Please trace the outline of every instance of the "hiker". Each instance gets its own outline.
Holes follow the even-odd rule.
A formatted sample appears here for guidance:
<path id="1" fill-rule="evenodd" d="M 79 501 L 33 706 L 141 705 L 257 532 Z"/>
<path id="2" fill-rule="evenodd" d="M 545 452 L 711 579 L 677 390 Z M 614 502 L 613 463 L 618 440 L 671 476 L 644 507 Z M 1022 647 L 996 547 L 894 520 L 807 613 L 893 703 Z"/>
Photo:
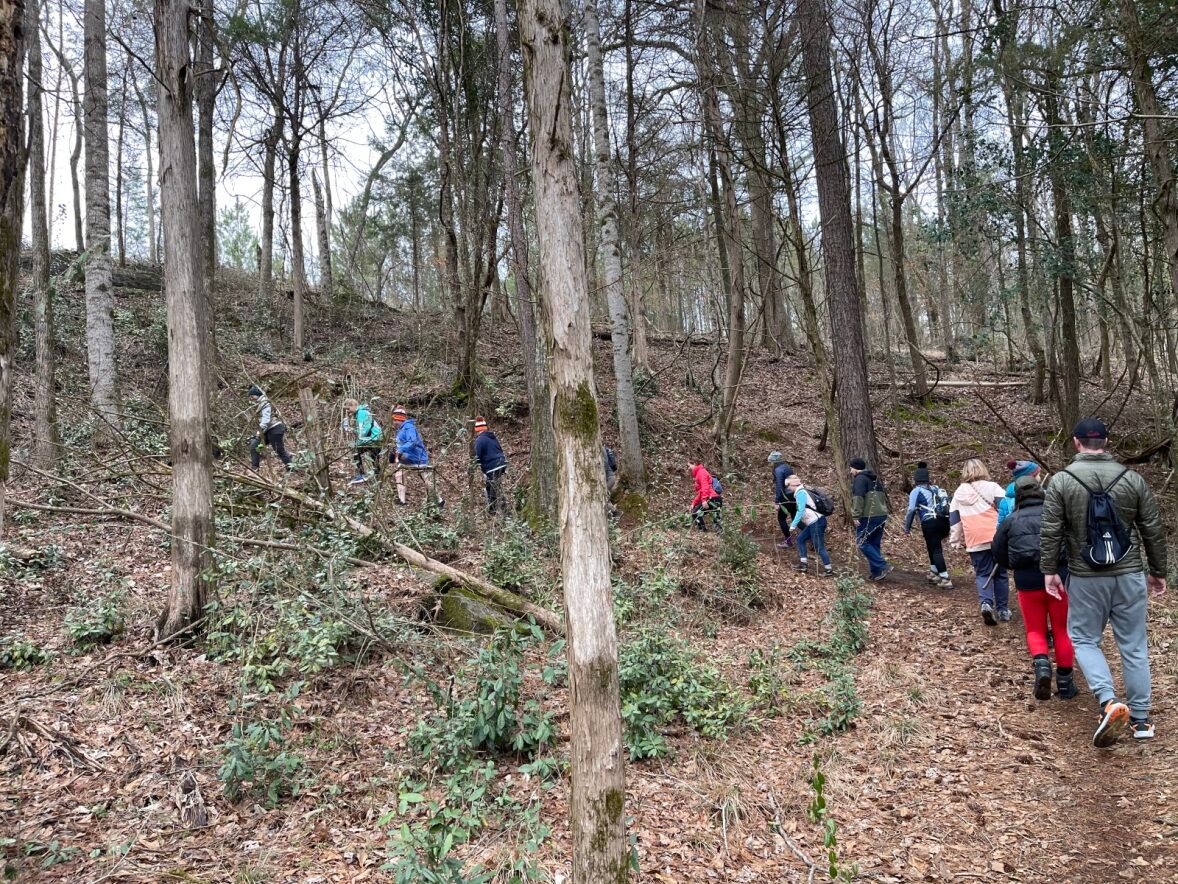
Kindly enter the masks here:
<path id="1" fill-rule="evenodd" d="M 1006 569 L 994 561 L 991 546 L 997 528 L 998 504 L 1005 495 L 1005 490 L 991 479 L 985 464 L 980 459 L 968 459 L 963 466 L 961 476 L 962 482 L 954 493 L 950 505 L 950 543 L 955 549 L 964 545 L 974 569 L 980 612 L 985 623 L 992 626 L 999 622 L 1008 622 L 1012 616 L 1009 606 L 1009 584 Z"/>
<path id="2" fill-rule="evenodd" d="M 275 414 L 273 407 L 265 393 L 256 385 L 251 385 L 247 392 L 258 415 L 258 432 L 250 439 L 250 453 L 251 465 L 256 471 L 261 465 L 261 447 L 269 446 L 289 471 L 291 463 L 291 458 L 284 445 L 286 426 Z M 214 448 L 215 457 L 219 450 Z"/>
<path id="3" fill-rule="evenodd" d="M 505 512 L 507 502 L 500 496 L 500 484 L 508 464 L 501 446 L 495 434 L 489 430 L 484 418 L 477 416 L 474 425 L 475 438 L 474 445 L 474 455 L 485 480 L 485 492 L 488 513 Z"/>
<path id="4" fill-rule="evenodd" d="M 833 510 L 828 498 L 818 489 L 810 490 L 805 487 L 797 475 L 793 474 L 786 479 L 786 490 L 795 503 L 796 513 L 790 525 L 792 531 L 802 526 L 797 538 L 799 562 L 795 569 L 803 574 L 808 573 L 807 544 L 811 544 L 823 563 L 822 576 L 834 577 L 830 559 L 825 543 L 825 533 L 827 525 L 827 517 L 823 510 Z"/>
<path id="5" fill-rule="evenodd" d="M 397 405 L 392 412 L 392 420 L 396 429 L 395 446 L 389 455 L 390 463 L 397 465 L 394 474 L 398 505 L 406 505 L 407 499 L 402 466 L 410 467 L 419 469 L 429 489 L 431 496 L 435 498 L 439 507 L 444 506 L 444 500 L 437 490 L 436 479 L 433 469 L 429 468 L 429 455 L 414 419 L 409 417 L 404 407 Z"/>
<path id="6" fill-rule="evenodd" d="M 1166 537 L 1156 501 L 1144 479 L 1136 472 L 1121 466 L 1107 450 L 1108 430 L 1101 420 L 1091 417 L 1081 420 L 1072 433 L 1076 456 L 1068 467 L 1053 476 L 1047 488 L 1042 520 L 1041 557 L 1047 592 L 1059 600 L 1066 591 L 1057 565 L 1061 547 L 1066 544 L 1068 567 L 1068 630 L 1079 666 L 1103 710 L 1092 740 L 1095 747 L 1110 747 L 1128 724 L 1135 739 L 1150 739 L 1156 734 L 1151 718 L 1151 680 L 1147 646 L 1146 623 L 1149 590 L 1159 596 L 1166 591 L 1167 558 Z M 1110 621 L 1120 654 L 1127 705 L 1117 700 L 1109 667 L 1100 646 L 1105 627 Z"/>
<path id="7" fill-rule="evenodd" d="M 1025 476 L 1033 477 L 1037 482 L 1042 483 L 1042 471 L 1040 465 L 1033 461 L 1021 460 L 1010 460 L 1006 464 L 1012 475 L 1012 479 L 1006 490 L 1005 494 L 998 507 L 998 523 L 999 527 L 1007 517 L 1015 510 L 1015 486 L 1018 479 Z"/>
<path id="8" fill-rule="evenodd" d="M 356 438 L 352 443 L 357 472 L 349 484 L 353 485 L 365 482 L 368 478 L 364 466 L 364 458 L 366 454 L 371 457 L 374 468 L 374 474 L 379 477 L 381 466 L 381 441 L 383 437 L 383 430 L 372 416 L 367 405 L 359 403 L 357 399 L 349 398 L 344 401 L 343 406 L 346 413 L 351 416 L 352 426 L 346 418 L 343 425 L 344 432 L 355 432 Z"/>
<path id="9" fill-rule="evenodd" d="M 711 513 L 714 526 L 719 529 L 721 524 L 720 513 L 723 503 L 721 493 L 716 489 L 717 482 L 702 463 L 689 464 L 689 469 L 694 481 L 695 495 L 692 501 L 692 521 L 696 528 L 703 531 L 708 530 L 705 523 L 706 513 Z"/>
<path id="10" fill-rule="evenodd" d="M 1067 635 L 1068 599 L 1065 592 L 1058 598 L 1047 593 L 1045 578 L 1040 564 L 1041 532 L 1045 491 L 1032 473 L 1025 473 L 1014 482 L 1016 510 L 999 525 L 992 544 L 993 557 L 999 565 L 1009 569 L 1012 574 L 1023 619 L 1028 650 L 1032 657 L 1034 680 L 1034 696 L 1041 701 L 1050 699 L 1052 690 L 1052 669 L 1049 653 L 1048 629 L 1053 630 L 1057 669 L 1055 675 L 1057 692 L 1061 699 L 1070 699 L 1078 693 L 1073 679 L 1074 649 Z M 1058 565 L 1060 575 L 1066 574 L 1066 556 L 1061 552 Z"/>
<path id="11" fill-rule="evenodd" d="M 875 472 L 869 469 L 864 459 L 859 457 L 850 460 L 849 467 L 852 478 L 852 516 L 856 521 L 855 541 L 858 548 L 868 562 L 871 580 L 882 581 L 893 569 L 884 556 L 881 549 L 888 512 L 888 502 L 882 485 Z"/>
<path id="12" fill-rule="evenodd" d="M 910 491 L 903 533 L 910 534 L 914 520 L 919 517 L 921 532 L 925 542 L 931 568 L 926 580 L 939 588 L 952 589 L 953 585 L 944 555 L 943 542 L 949 533 L 949 497 L 943 489 L 931 483 L 928 462 L 920 461 L 913 473 L 914 488 Z"/>
<path id="13" fill-rule="evenodd" d="M 773 467 L 775 506 L 778 524 L 784 539 L 776 544 L 777 549 L 784 549 L 793 545 L 790 526 L 796 515 L 797 508 L 793 497 L 787 493 L 785 484 L 787 479 L 795 473 L 792 466 L 785 461 L 783 454 L 779 451 L 773 451 L 768 456 L 768 463 Z"/>

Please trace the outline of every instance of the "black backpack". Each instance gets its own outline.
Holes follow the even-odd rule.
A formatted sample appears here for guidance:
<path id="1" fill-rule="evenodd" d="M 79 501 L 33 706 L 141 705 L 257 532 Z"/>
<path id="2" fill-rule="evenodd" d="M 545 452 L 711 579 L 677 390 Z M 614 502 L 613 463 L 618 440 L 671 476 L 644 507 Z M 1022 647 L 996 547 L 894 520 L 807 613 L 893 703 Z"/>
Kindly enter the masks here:
<path id="1" fill-rule="evenodd" d="M 813 503 L 812 509 L 819 514 L 823 516 L 829 516 L 833 514 L 835 510 L 834 503 L 828 492 L 820 488 L 806 488 L 807 491 Z"/>
<path id="2" fill-rule="evenodd" d="M 1115 501 L 1109 493 L 1129 470 L 1125 469 L 1105 488 L 1091 488 L 1075 474 L 1065 468 L 1066 472 L 1088 492 L 1087 535 L 1081 550 L 1082 557 L 1094 568 L 1099 570 L 1109 568 L 1120 562 L 1128 553 L 1132 546 L 1131 535 L 1122 520 Z"/>

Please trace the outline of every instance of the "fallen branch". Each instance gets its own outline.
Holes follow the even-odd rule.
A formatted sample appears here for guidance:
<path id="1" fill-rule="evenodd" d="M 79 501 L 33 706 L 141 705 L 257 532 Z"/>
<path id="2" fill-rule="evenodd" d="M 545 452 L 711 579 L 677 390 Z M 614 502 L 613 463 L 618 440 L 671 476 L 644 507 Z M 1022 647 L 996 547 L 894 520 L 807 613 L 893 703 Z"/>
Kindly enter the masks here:
<path id="1" fill-rule="evenodd" d="M 1017 381 L 983 381 L 961 380 L 938 380 L 934 387 L 938 388 L 1023 388 L 1029 383 L 1025 380 Z M 888 382 L 873 382 L 870 387 L 878 389 L 890 389 L 892 385 Z M 914 385 L 912 380 L 899 382 L 910 386 Z"/>
<path id="2" fill-rule="evenodd" d="M 990 402 L 987 398 L 979 394 L 975 397 L 998 419 L 1012 438 L 1022 446 L 1024 450 L 1031 454 L 1035 461 L 1044 468 L 1054 472 L 1055 470 L 1051 469 L 1047 458 L 1041 455 L 1023 438 L 1013 429 L 1003 416 Z"/>
<path id="3" fill-rule="evenodd" d="M 234 480 L 293 500 L 331 520 L 340 521 L 359 537 L 372 540 L 413 567 L 441 576 L 468 589 L 473 593 L 498 607 L 522 616 L 530 616 L 541 626 L 552 632 L 563 634 L 563 625 L 558 615 L 517 595 L 430 557 L 419 551 L 384 536 L 371 527 L 338 510 L 329 503 L 323 502 L 291 489 L 270 484 L 258 478 L 236 474 L 229 474 Z"/>

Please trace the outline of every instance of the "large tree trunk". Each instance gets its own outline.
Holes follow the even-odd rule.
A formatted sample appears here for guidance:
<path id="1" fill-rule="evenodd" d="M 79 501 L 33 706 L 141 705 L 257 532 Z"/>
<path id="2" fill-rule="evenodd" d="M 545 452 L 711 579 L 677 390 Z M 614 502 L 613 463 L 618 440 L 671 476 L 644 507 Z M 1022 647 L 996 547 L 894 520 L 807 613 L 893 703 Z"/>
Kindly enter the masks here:
<path id="1" fill-rule="evenodd" d="M 545 335 L 551 343 L 551 399 L 557 449 L 558 521 L 566 616 L 571 736 L 570 828 L 573 836 L 573 884 L 601 884 L 628 880 L 628 858 L 624 822 L 624 774 L 617 663 L 617 641 L 613 616 L 605 488 L 592 361 L 588 282 L 572 136 L 568 26 L 561 0 L 524 0 L 520 18 L 532 152 L 532 173 L 541 263 L 541 297 Z"/>
<path id="2" fill-rule="evenodd" d="M 288 153 L 288 197 L 290 205 L 291 271 L 293 294 L 292 347 L 295 355 L 302 355 L 305 347 L 305 321 L 304 312 L 308 286 L 306 278 L 302 223 L 302 204 L 299 168 L 300 147 L 297 132 L 292 135 Z M 297 120 L 291 128 L 297 129 Z"/>
<path id="3" fill-rule="evenodd" d="M 118 126 L 118 134 L 116 144 L 115 173 L 115 216 L 117 223 L 117 239 L 118 263 L 121 269 L 126 266 L 126 211 L 124 199 L 124 151 L 127 120 L 126 80 L 130 60 L 124 67 L 120 91 Z"/>
<path id="4" fill-rule="evenodd" d="M 156 74 L 160 86 L 158 99 L 161 199 L 165 246 L 164 281 L 167 308 L 170 441 L 173 480 L 171 585 L 167 603 L 157 623 L 157 639 L 171 638 L 193 626 L 202 617 L 208 589 L 205 573 L 210 562 L 214 531 L 207 345 L 207 307 L 197 188 L 197 163 L 193 124 L 193 84 L 187 25 L 189 4 L 171 0 L 155 0 Z"/>
<path id="5" fill-rule="evenodd" d="M 0 539 L 4 538 L 6 493 L 10 462 L 12 393 L 16 339 L 15 311 L 23 214 L 23 182 L 21 172 L 22 151 L 24 143 L 20 96 L 25 47 L 26 13 L 23 0 L 0 0 L 0 95 L 9 96 L 0 105 Z M 616 662 L 615 658 L 615 694 L 616 698 Z"/>
<path id="6" fill-rule="evenodd" d="M 699 73 L 704 129 L 707 138 L 714 148 L 715 168 L 719 191 L 717 226 L 723 243 L 722 267 L 727 266 L 729 284 L 727 290 L 728 338 L 726 367 L 720 394 L 720 404 L 712 430 L 713 441 L 720 454 L 722 466 L 726 469 L 730 466 L 730 436 L 738 401 L 745 356 L 745 309 L 746 283 L 744 269 L 744 243 L 732 169 L 735 162 L 724 130 L 717 92 L 714 42 L 723 39 L 712 19 L 716 14 L 701 3 L 697 6 L 699 18 L 699 38 L 696 48 L 696 63 Z"/>
<path id="7" fill-rule="evenodd" d="M 512 97 L 512 68 L 506 0 L 495 0 L 496 34 L 499 66 L 497 72 L 497 99 L 503 136 L 501 144 L 508 230 L 510 239 L 510 261 L 512 275 L 515 281 L 516 307 L 528 396 L 531 431 L 531 505 L 537 515 L 549 523 L 555 518 L 557 505 L 554 444 L 548 382 L 548 364 L 545 341 L 537 335 L 535 299 L 529 274 L 528 240 L 522 221 L 523 209 L 518 177 L 517 142 Z"/>
<path id="8" fill-rule="evenodd" d="M 84 95 L 86 238 L 88 256 L 85 279 L 87 356 L 93 415 L 96 425 L 95 440 L 100 443 L 110 439 L 110 427 L 118 425 L 119 419 L 113 314 L 113 286 L 110 247 L 110 211 L 108 161 L 108 114 L 105 0 L 85 0 L 84 19 Z"/>
<path id="9" fill-rule="evenodd" d="M 26 31 L 29 48 L 28 81 L 29 154 L 28 167 L 31 229 L 30 236 L 32 259 L 30 282 L 32 293 L 35 336 L 35 370 L 33 463 L 42 470 L 51 471 L 56 463 L 59 440 L 56 414 L 55 377 L 55 338 L 52 294 L 50 286 L 50 248 L 46 188 L 46 150 L 42 103 L 42 52 L 39 26 L 40 0 L 31 0 L 28 12 L 29 25 Z"/>
<path id="10" fill-rule="evenodd" d="M 325 115 L 320 108 L 319 138 L 321 157 L 321 180 L 316 189 L 318 234 L 320 251 L 319 260 L 321 297 L 326 303 L 334 297 L 333 265 L 331 250 L 331 228 L 333 213 L 331 182 L 329 170 Z"/>
<path id="11" fill-rule="evenodd" d="M 263 141 L 263 176 L 261 202 L 261 231 L 259 247 L 258 302 L 268 310 L 272 310 L 273 302 L 273 245 L 275 210 L 274 205 L 274 194 L 276 185 L 278 144 L 281 134 L 281 117 L 277 115 L 276 107 L 276 116 Z"/>
<path id="12" fill-rule="evenodd" d="M 849 176 L 846 153 L 839 129 L 830 64 L 830 31 L 822 0 L 798 0 L 797 10 L 818 189 L 822 244 L 834 355 L 841 443 L 845 458 L 865 457 L 873 467 L 879 467 L 871 405 L 862 321 L 854 261 Z"/>
<path id="13" fill-rule="evenodd" d="M 596 189 L 606 295 L 611 321 L 611 342 L 616 389 L 616 400 L 621 452 L 620 472 L 623 482 L 632 488 L 641 489 L 646 478 L 640 440 L 631 356 L 631 338 L 623 281 L 617 206 L 615 198 L 615 178 L 610 145 L 597 0 L 585 0 L 584 11 L 590 98 L 592 107 L 597 184 Z"/>

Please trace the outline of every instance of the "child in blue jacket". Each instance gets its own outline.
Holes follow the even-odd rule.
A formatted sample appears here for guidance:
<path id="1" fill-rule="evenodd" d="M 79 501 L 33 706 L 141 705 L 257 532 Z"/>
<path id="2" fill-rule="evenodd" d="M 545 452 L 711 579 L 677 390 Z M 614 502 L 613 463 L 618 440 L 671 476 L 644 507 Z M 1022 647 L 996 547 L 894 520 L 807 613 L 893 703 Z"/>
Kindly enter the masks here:
<path id="1" fill-rule="evenodd" d="M 396 406 L 392 414 L 393 421 L 396 429 L 395 446 L 390 453 L 390 462 L 396 465 L 404 465 L 419 468 L 423 477 L 430 489 L 431 495 L 435 497 L 439 507 L 444 506 L 444 500 L 437 491 L 435 474 L 433 470 L 429 468 L 429 455 L 414 420 L 409 417 L 403 406 Z M 407 501 L 402 469 L 395 469 L 394 475 L 399 505 L 405 505 Z"/>

